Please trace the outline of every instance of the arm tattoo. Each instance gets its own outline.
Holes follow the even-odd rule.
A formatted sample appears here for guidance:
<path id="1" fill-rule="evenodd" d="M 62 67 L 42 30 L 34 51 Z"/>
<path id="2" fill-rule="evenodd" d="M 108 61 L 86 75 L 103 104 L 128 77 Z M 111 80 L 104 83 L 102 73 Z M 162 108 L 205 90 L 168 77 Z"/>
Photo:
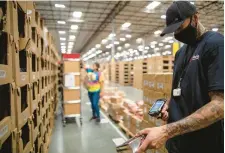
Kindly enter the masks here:
<path id="1" fill-rule="evenodd" d="M 171 138 L 175 136 L 187 133 L 201 129 L 206 127 L 224 118 L 224 95 L 223 91 L 212 91 L 214 92 L 209 92 L 209 95 L 211 99 L 211 101 L 207 104 L 189 116 L 179 121 L 169 124 L 165 125 L 165 129 L 167 132 L 169 137 Z"/>

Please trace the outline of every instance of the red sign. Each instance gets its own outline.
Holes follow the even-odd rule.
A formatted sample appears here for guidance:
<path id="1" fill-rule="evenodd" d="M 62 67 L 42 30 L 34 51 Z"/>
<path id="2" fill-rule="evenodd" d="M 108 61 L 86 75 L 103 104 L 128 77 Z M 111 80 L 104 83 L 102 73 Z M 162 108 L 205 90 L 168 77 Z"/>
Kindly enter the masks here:
<path id="1" fill-rule="evenodd" d="M 79 59 L 80 58 L 80 54 L 62 54 L 64 60 L 65 59 Z"/>

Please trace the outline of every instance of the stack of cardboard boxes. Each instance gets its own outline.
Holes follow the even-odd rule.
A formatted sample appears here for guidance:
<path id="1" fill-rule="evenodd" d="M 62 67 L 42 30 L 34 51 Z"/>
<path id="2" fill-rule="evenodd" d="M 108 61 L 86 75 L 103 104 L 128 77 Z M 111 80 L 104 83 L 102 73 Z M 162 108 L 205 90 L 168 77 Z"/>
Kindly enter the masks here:
<path id="1" fill-rule="evenodd" d="M 119 62 L 115 63 L 116 73 L 115 71 L 116 75 L 116 78 L 115 83 L 119 83 L 119 74 L 120 72 L 119 69 L 120 71 L 119 67 L 119 63 L 117 63 Z"/>
<path id="2" fill-rule="evenodd" d="M 123 86 L 130 86 L 131 84 L 131 73 L 132 69 L 131 66 L 131 62 L 122 62 L 124 61 L 118 63 L 119 67 L 119 84 Z"/>
<path id="3" fill-rule="evenodd" d="M 116 64 L 113 60 L 110 64 L 110 81 L 114 82 L 115 84 L 116 82 Z"/>
<path id="4" fill-rule="evenodd" d="M 48 37 L 44 38 L 44 22 L 40 17 L 39 13 L 35 11 L 35 6 L 33 2 L 24 2 L 6 1 L 1 3 L 0 9 L 3 14 L 3 18 L 0 19 L 1 27 L 0 44 L 2 50 L 0 54 L 0 95 L 1 99 L 0 118 L 0 152 L 21 153 L 36 152 L 40 152 L 43 150 L 48 150 L 50 137 L 54 123 L 54 110 L 57 103 L 58 66 L 57 65 L 60 59 L 53 43 L 51 35 L 49 33 Z M 28 15 L 27 12 L 31 12 Z"/>
<path id="5" fill-rule="evenodd" d="M 64 117 L 73 117 L 80 116 L 81 112 L 81 100 L 80 75 L 80 55 L 78 54 L 63 54 L 63 66 L 64 82 L 63 87 L 64 85 L 63 96 L 63 101 L 64 113 Z"/>
<path id="6" fill-rule="evenodd" d="M 149 110 L 154 103 L 157 99 L 165 99 L 169 100 L 171 91 L 172 83 L 172 77 L 173 77 L 172 73 L 161 73 L 157 74 L 146 74 L 144 75 L 143 84 L 143 99 L 145 104 L 144 107 L 144 120 L 147 122 L 149 122 L 154 125 L 159 126 L 163 124 L 165 124 L 160 120 L 158 120 L 149 116 L 148 113 Z"/>
<path id="7" fill-rule="evenodd" d="M 168 73 L 173 71 L 173 67 L 174 57 L 172 56 L 156 56 L 158 57 L 153 57 L 142 60 L 137 60 L 133 61 L 134 63 L 134 68 L 133 72 L 134 74 L 134 78 L 133 87 L 137 88 L 138 89 L 143 89 L 142 83 L 143 81 L 143 75 L 149 73 Z"/>

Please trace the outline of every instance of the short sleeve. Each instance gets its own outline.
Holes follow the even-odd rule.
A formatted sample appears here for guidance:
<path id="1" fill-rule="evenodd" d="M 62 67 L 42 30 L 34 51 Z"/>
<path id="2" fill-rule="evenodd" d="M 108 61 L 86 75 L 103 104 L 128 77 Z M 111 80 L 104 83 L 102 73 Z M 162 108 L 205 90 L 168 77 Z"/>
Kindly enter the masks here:
<path id="1" fill-rule="evenodd" d="M 93 70 L 89 68 L 86 68 L 86 72 L 89 73 L 89 72 L 93 72 Z"/>
<path id="2" fill-rule="evenodd" d="M 207 61 L 204 62 L 207 62 L 207 71 L 206 69 L 207 75 L 208 87 L 208 91 L 219 90 L 224 90 L 224 45 L 222 44 L 220 44 L 210 51 L 208 53 L 207 58 L 203 59 Z"/>

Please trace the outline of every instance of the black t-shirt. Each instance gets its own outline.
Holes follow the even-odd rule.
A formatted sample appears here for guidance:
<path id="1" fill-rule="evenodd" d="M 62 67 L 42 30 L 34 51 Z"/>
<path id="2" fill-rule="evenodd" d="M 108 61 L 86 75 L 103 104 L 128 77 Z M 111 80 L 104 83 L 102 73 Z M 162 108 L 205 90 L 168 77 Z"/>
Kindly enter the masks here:
<path id="1" fill-rule="evenodd" d="M 177 97 L 172 96 L 169 108 L 169 123 L 175 122 L 188 116 L 193 113 L 200 108 L 210 102 L 209 91 L 221 90 L 223 93 L 224 87 L 224 36 L 218 33 L 210 31 L 204 34 L 199 42 L 194 46 L 190 46 L 184 45 L 177 53 L 175 57 L 174 69 L 173 84 L 172 89 L 176 89 L 181 76 L 185 68 L 186 72 L 181 82 L 181 96 Z M 223 121 L 218 121 L 218 122 L 206 128 L 193 132 L 178 136 L 168 140 L 167 145 L 166 144 L 169 153 L 223 153 Z"/>

